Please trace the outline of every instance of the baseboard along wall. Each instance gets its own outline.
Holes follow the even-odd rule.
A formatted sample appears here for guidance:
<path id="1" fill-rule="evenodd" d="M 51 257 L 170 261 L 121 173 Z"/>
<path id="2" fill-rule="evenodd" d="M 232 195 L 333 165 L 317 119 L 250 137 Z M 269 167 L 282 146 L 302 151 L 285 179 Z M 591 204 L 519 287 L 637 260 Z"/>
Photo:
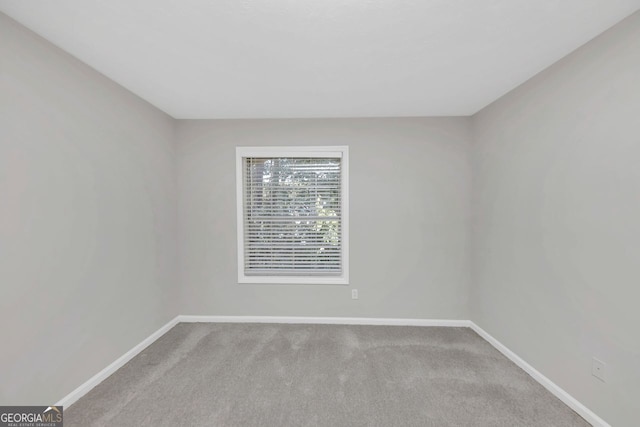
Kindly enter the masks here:
<path id="1" fill-rule="evenodd" d="M 56 403 L 56 406 L 69 407 L 96 386 L 128 362 L 172 328 L 179 323 L 266 323 L 313 324 L 375 325 L 398 326 L 447 327 L 469 327 L 544 387 L 587 421 L 595 427 L 612 427 L 588 408 L 480 327 L 471 320 L 433 319 L 364 318 L 338 317 L 289 317 L 267 316 L 219 316 L 179 315 L 164 325 L 159 329 Z"/>
<path id="2" fill-rule="evenodd" d="M 340 317 L 290 317 L 268 316 L 201 316 L 184 315 L 178 316 L 180 322 L 189 323 L 269 323 L 292 324 L 332 324 L 355 325 L 377 325 L 400 326 L 428 326 L 451 327 L 470 327 L 470 321 L 466 320 L 430 319 L 409 319 L 387 318 L 362 318 Z"/>
<path id="3" fill-rule="evenodd" d="M 74 390 L 55 404 L 57 406 L 69 407 L 92 389 L 103 381 L 154 342 L 180 322 L 180 316 L 177 316 L 134 347 Z"/>
<path id="4" fill-rule="evenodd" d="M 472 321 L 470 321 L 470 327 L 479 335 L 505 356 L 530 375 L 534 379 L 573 410 L 581 416 L 594 427 L 611 427 L 610 425 L 588 408 L 520 357 Z"/>

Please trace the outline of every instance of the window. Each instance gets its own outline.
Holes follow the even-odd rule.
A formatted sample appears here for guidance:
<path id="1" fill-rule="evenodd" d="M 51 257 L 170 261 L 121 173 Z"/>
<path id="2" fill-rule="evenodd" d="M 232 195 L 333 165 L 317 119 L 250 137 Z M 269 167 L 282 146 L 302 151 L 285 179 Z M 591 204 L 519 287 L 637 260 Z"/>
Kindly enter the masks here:
<path id="1" fill-rule="evenodd" d="M 238 223 L 238 282 L 246 283 L 348 284 L 348 147 L 240 147 L 236 148 Z"/>

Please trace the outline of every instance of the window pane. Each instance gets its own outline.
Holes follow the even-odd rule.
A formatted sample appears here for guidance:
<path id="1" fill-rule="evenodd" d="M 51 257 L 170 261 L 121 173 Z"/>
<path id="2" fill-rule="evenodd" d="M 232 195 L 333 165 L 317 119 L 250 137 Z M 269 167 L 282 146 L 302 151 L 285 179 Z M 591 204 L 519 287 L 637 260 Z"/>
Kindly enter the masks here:
<path id="1" fill-rule="evenodd" d="M 333 158 L 245 158 L 244 190 L 245 274 L 337 275 L 341 274 L 341 160 Z"/>

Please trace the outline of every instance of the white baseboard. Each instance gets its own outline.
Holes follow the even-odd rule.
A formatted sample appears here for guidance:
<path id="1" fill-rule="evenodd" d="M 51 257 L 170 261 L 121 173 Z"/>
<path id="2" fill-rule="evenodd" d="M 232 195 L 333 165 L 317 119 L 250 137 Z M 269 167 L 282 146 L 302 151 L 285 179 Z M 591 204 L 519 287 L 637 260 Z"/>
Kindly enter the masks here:
<path id="1" fill-rule="evenodd" d="M 530 375 L 534 379 L 573 410 L 595 427 L 611 427 L 610 425 L 588 408 L 552 381 L 537 370 L 500 342 L 472 321 L 469 321 L 471 328 L 505 356 Z"/>
<path id="2" fill-rule="evenodd" d="M 387 318 L 365 318 L 343 317 L 292 317 L 270 316 L 211 316 L 181 315 L 178 322 L 191 323 L 264 323 L 287 324 L 333 324 L 356 325 L 377 325 L 400 326 L 428 326 L 451 327 L 470 327 L 470 321 L 464 320 L 434 319 L 409 319 Z"/>
<path id="3" fill-rule="evenodd" d="M 120 368 L 167 332 L 179 322 L 179 316 L 177 316 L 134 347 L 74 390 L 55 404 L 57 406 L 62 406 L 66 408 L 70 406 L 96 386 Z"/>
<path id="4" fill-rule="evenodd" d="M 264 323 L 297 324 L 329 324 L 362 325 L 413 326 L 463 327 L 469 327 L 558 398 L 595 427 L 611 427 L 609 424 L 525 361 L 472 321 L 468 320 L 433 319 L 364 318 L 342 317 L 290 317 L 268 316 L 217 316 L 179 315 L 163 326 L 129 351 L 56 403 L 56 406 L 68 407 L 125 364 L 168 331 L 178 323 Z"/>

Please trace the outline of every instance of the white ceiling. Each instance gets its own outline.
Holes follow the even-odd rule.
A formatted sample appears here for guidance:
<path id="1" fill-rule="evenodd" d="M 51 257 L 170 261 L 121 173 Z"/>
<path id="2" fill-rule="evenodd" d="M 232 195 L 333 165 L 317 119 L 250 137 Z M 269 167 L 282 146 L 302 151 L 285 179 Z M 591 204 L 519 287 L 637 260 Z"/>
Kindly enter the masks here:
<path id="1" fill-rule="evenodd" d="M 176 118 L 374 117 L 470 115 L 640 8 L 639 0 L 149 0 L 0 0 L 0 10 L 143 98 Z"/>

